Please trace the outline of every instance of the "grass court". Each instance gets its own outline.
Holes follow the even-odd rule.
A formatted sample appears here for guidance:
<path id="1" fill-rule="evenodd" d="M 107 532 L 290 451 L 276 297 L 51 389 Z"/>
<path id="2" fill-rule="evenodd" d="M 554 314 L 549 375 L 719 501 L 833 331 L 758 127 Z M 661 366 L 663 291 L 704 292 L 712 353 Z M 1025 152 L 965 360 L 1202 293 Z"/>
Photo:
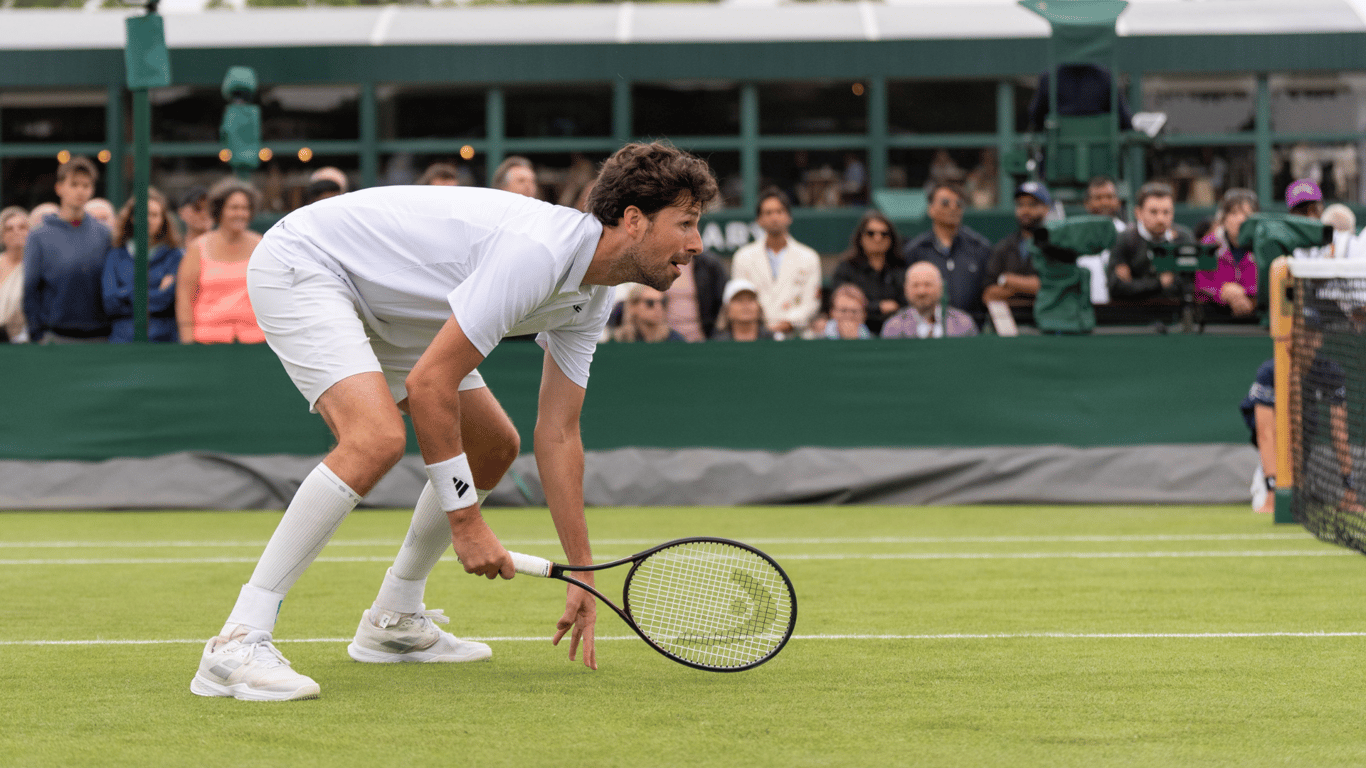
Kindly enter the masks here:
<path id="1" fill-rule="evenodd" d="M 589 671 L 547 640 L 563 607 L 563 584 L 524 577 L 491 583 L 465 574 L 448 555 L 429 579 L 426 604 L 453 617 L 449 631 L 493 645 L 492 661 L 457 665 L 365 665 L 351 661 L 344 650 L 407 529 L 407 511 L 356 511 L 289 595 L 274 636 L 284 655 L 323 687 L 319 701 L 264 703 L 194 697 L 187 689 L 206 639 L 217 631 L 279 518 L 279 512 L 6 513 L 0 516 L 0 581 L 5 597 L 0 633 L 0 766 L 349 766 L 353 765 L 604 766 L 1361 765 L 1366 759 L 1366 559 L 1236 507 L 789 507 L 590 509 L 588 517 L 598 559 L 627 555 L 673 537 L 714 534 L 748 541 L 783 564 L 797 589 L 799 613 L 795 637 L 777 658 L 754 670 L 729 675 L 691 670 L 652 651 L 604 606 L 599 608 L 599 672 Z M 560 552 L 545 510 L 492 510 L 485 515 L 509 548 L 555 559 Z M 605 593 L 619 596 L 619 578 L 599 577 Z"/>

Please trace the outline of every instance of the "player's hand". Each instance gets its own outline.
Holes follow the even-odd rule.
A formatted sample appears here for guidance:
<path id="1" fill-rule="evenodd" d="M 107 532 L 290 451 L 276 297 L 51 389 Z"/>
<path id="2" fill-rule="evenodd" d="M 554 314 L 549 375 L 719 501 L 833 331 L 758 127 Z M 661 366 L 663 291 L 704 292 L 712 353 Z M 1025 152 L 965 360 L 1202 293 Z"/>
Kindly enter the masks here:
<path id="1" fill-rule="evenodd" d="M 482 575 L 490 579 L 500 576 L 505 579 L 511 579 L 515 573 L 511 557 L 484 521 L 477 505 L 468 508 L 447 513 L 452 533 L 452 544 L 455 554 L 467 573 Z"/>
<path id="2" fill-rule="evenodd" d="M 557 631 L 552 640 L 552 645 L 557 645 L 566 633 L 570 631 L 569 660 L 575 660 L 577 650 L 582 645 L 584 664 L 591 669 L 597 670 L 594 638 L 596 615 L 596 601 L 591 594 L 571 584 L 568 589 L 565 612 L 557 623 Z"/>

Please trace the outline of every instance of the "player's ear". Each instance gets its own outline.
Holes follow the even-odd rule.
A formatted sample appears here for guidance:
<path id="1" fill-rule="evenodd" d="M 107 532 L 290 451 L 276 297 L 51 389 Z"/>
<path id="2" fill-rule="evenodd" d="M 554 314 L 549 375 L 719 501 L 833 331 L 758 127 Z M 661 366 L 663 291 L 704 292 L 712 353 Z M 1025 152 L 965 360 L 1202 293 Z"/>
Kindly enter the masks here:
<path id="1" fill-rule="evenodd" d="M 633 205 L 627 207 L 623 213 L 622 218 L 622 223 L 624 228 L 628 235 L 635 239 L 640 239 L 648 228 L 649 221 L 641 209 Z"/>

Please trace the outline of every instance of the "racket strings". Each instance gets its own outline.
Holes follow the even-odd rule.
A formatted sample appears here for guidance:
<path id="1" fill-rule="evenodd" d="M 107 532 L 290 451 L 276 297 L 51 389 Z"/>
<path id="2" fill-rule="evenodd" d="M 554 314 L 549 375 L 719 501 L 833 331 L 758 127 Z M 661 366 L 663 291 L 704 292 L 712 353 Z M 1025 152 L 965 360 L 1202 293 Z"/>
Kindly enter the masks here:
<path id="1" fill-rule="evenodd" d="M 776 652 L 783 645 L 792 624 L 792 596 L 786 579 L 768 560 L 748 550 L 720 542 L 689 542 L 654 553 L 640 564 L 627 587 L 632 616 L 643 633 L 667 653 L 685 661 L 712 668 L 733 668 L 755 663 Z"/>

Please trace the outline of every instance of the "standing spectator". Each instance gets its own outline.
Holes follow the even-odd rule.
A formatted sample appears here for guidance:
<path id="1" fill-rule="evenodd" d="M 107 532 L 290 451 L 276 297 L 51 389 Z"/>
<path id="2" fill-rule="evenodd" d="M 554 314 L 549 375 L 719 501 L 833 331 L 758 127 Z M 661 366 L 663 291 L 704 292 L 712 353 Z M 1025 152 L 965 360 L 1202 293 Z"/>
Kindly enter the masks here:
<path id="1" fill-rule="evenodd" d="M 209 213 L 208 192 L 204 187 L 196 186 L 186 191 L 179 199 L 177 210 L 177 214 L 185 226 L 184 245 L 187 247 L 202 235 L 213 228 L 213 220 Z"/>
<path id="2" fill-rule="evenodd" d="M 920 261 L 910 267 L 906 275 L 905 291 L 909 306 L 888 319 L 882 330 L 881 337 L 886 339 L 897 338 L 933 338 L 973 336 L 978 335 L 978 326 L 967 313 L 955 307 L 943 307 L 944 288 L 942 275 L 937 266 L 929 261 Z"/>
<path id="3" fill-rule="evenodd" d="M 1107 176 L 1097 176 L 1090 181 L 1084 201 L 1084 208 L 1089 215 L 1108 216 L 1113 220 L 1118 234 L 1125 232 L 1128 226 L 1121 216 L 1122 207 L 1115 181 Z M 1109 265 L 1111 260 L 1111 250 L 1107 249 L 1097 254 L 1082 255 L 1077 261 L 1078 266 L 1088 269 L 1091 279 L 1091 298 L 1093 306 L 1108 304 L 1110 300 L 1108 284 Z"/>
<path id="4" fill-rule="evenodd" d="M 1033 300 L 1040 288 L 1040 279 L 1034 266 L 1030 248 L 1033 242 L 1034 231 L 1041 227 L 1052 205 L 1052 199 L 1046 187 L 1037 181 L 1026 181 L 1015 190 L 1015 216 L 1018 225 L 1016 231 L 1001 240 L 993 249 L 986 272 L 983 302 L 1004 301 L 1017 296 Z"/>
<path id="5" fill-rule="evenodd" d="M 645 342 L 649 343 L 687 341 L 682 335 L 667 325 L 666 318 L 666 309 L 667 297 L 661 292 L 649 286 L 636 283 L 628 291 L 621 325 L 613 335 L 614 340 L 622 342 Z"/>
<path id="6" fill-rule="evenodd" d="M 507 158 L 497 167 L 491 181 L 491 186 L 501 190 L 511 192 L 533 198 L 539 198 L 538 186 L 534 167 L 530 160 L 524 157 L 515 155 Z"/>
<path id="7" fill-rule="evenodd" d="M 28 341 L 23 308 L 23 268 L 24 250 L 29 230 L 28 221 L 28 212 L 16 205 L 0 210 L 0 227 L 3 231 L 3 251 L 0 255 L 0 343 L 22 343 Z"/>
<path id="8" fill-rule="evenodd" d="M 337 183 L 343 193 L 349 191 L 349 180 L 346 174 L 338 168 L 331 166 L 326 166 L 317 169 L 311 174 L 309 180 L 310 184 L 317 181 L 325 179 L 331 180 Z"/>
<path id="9" fill-rule="evenodd" d="M 721 308 L 723 293 L 727 278 L 725 266 L 718 257 L 706 250 L 694 256 L 689 262 L 679 265 L 681 273 L 665 294 L 668 326 L 680 332 L 688 342 L 701 342 L 712 334 Z"/>
<path id="10" fill-rule="evenodd" d="M 44 202 L 35 206 L 29 213 L 29 228 L 30 232 L 37 229 L 41 226 L 48 215 L 57 214 L 61 208 L 56 203 L 48 202 Z"/>
<path id="11" fill-rule="evenodd" d="M 774 187 L 761 194 L 757 208 L 757 223 L 765 233 L 765 240 L 752 242 L 736 250 L 732 263 L 733 277 L 750 282 L 754 286 L 770 330 L 780 339 L 795 336 L 808 326 L 820 309 L 821 266 L 818 253 L 790 237 L 789 230 L 792 222 L 789 197 Z"/>
<path id="12" fill-rule="evenodd" d="M 732 278 L 725 286 L 721 313 L 718 318 L 716 329 L 711 338 L 715 341 L 755 341 L 775 338 L 764 319 L 762 306 L 759 301 L 756 287 L 748 280 Z"/>
<path id="13" fill-rule="evenodd" d="M 330 179 L 321 179 L 310 184 L 304 191 L 303 204 L 308 205 L 329 198 L 343 194 L 341 187 L 334 181 Z"/>
<path id="14" fill-rule="evenodd" d="M 90 200 L 84 205 L 84 213 L 102 224 L 112 232 L 114 228 L 116 218 L 114 209 L 111 203 L 106 199 L 97 197 Z"/>
<path id="15" fill-rule="evenodd" d="M 178 232 L 168 213 L 168 204 L 164 195 L 154 188 L 148 188 L 147 222 L 149 255 L 147 271 L 148 340 L 152 342 L 178 343 L 175 304 L 177 271 L 183 255 Z M 111 320 L 110 343 L 125 343 L 134 341 L 134 319 L 133 299 L 135 276 L 134 234 L 138 223 L 134 221 L 134 199 L 125 203 L 117 219 L 110 249 L 107 253 L 103 276 L 103 299 L 105 310 Z"/>
<path id="16" fill-rule="evenodd" d="M 85 157 L 75 157 L 58 167 L 55 189 L 60 200 L 59 212 L 46 217 L 41 225 L 32 231 L 25 246 L 24 269 L 24 309 L 31 341 L 45 343 L 105 343 L 109 334 L 109 324 L 103 308 L 101 281 L 105 257 L 110 241 L 110 230 L 84 213 L 84 207 L 93 194 L 98 173 L 94 164 Z"/>
<path id="17" fill-rule="evenodd" d="M 1122 233 L 1115 244 L 1110 272 L 1109 289 L 1112 299 L 1141 300 L 1165 296 L 1171 299 L 1179 295 L 1180 286 L 1175 274 L 1171 272 L 1158 273 L 1154 270 L 1150 249 L 1151 244 L 1161 242 L 1184 244 L 1194 243 L 1194 238 L 1188 229 L 1174 224 L 1174 200 L 1172 187 L 1162 182 L 1151 182 L 1140 187 L 1135 204 L 1135 226 Z"/>
<path id="18" fill-rule="evenodd" d="M 831 316 L 824 329 L 824 337 L 828 339 L 870 339 L 875 337 L 866 324 L 868 301 L 862 290 L 852 284 L 846 283 L 835 288 L 831 298 Z"/>
<path id="19" fill-rule="evenodd" d="M 434 163 L 427 168 L 415 184 L 419 185 L 448 186 L 460 186 L 459 171 L 454 165 L 447 163 Z"/>
<path id="20" fill-rule="evenodd" d="M 259 205 L 260 197 L 255 188 L 233 177 L 215 185 L 208 195 L 210 214 L 217 227 L 188 246 L 178 270 L 175 300 L 175 309 L 181 343 L 262 343 L 265 336 L 257 324 L 247 293 L 246 272 L 249 258 L 262 237 L 247 228 Z"/>
<path id="21" fill-rule="evenodd" d="M 1237 317 L 1248 317 L 1256 310 L 1257 270 L 1250 243 L 1241 243 L 1238 238 L 1241 226 L 1258 208 L 1258 199 L 1255 192 L 1247 189 L 1233 188 L 1224 193 L 1217 211 L 1216 227 L 1203 238 L 1204 243 L 1218 246 L 1218 264 L 1216 270 L 1197 272 L 1195 279 L 1197 300 L 1203 303 L 1212 303 L 1226 307 Z"/>
<path id="22" fill-rule="evenodd" d="M 952 183 L 938 183 L 932 186 L 929 196 L 928 214 L 932 229 L 907 242 L 904 251 L 905 261 L 911 265 L 921 261 L 927 261 L 935 265 L 946 278 L 949 305 L 967 312 L 977 323 L 985 317 L 985 306 L 982 301 L 985 271 L 990 257 L 991 245 L 983 236 L 962 224 L 965 198 L 960 188 Z"/>
<path id="23" fill-rule="evenodd" d="M 890 221 L 880 211 L 868 210 L 861 218 L 851 237 L 850 247 L 845 251 L 835 269 L 832 279 L 832 288 L 837 291 L 842 285 L 851 284 L 860 289 L 865 297 L 866 325 L 873 335 L 877 335 L 886 319 L 905 305 L 903 285 L 907 266 L 901 254 L 902 244 L 899 234 Z"/>

